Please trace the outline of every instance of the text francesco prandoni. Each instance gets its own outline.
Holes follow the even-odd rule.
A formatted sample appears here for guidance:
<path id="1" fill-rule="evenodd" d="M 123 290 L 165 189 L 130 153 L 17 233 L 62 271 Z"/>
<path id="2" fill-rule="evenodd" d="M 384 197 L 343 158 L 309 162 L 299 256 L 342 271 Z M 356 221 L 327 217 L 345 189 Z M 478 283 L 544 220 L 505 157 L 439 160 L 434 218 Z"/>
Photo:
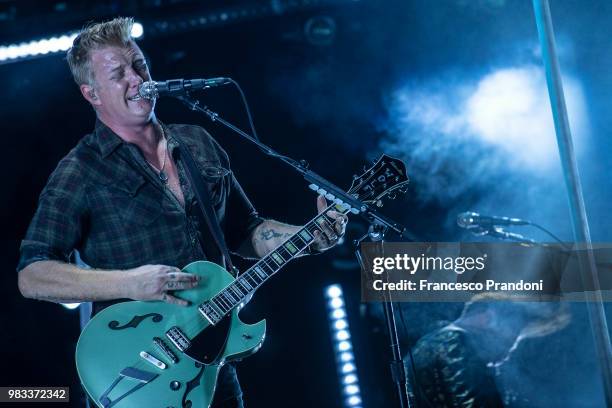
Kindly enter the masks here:
<path id="1" fill-rule="evenodd" d="M 411 256 L 407 254 L 398 254 L 386 257 L 373 257 L 372 262 L 372 273 L 378 277 L 386 272 L 398 272 L 392 281 L 386 281 L 382 279 L 374 279 L 371 283 L 371 288 L 375 291 L 387 290 L 402 291 L 481 291 L 485 290 L 502 291 L 543 291 L 543 279 L 536 282 L 526 282 L 522 280 L 515 282 L 499 282 L 493 279 L 486 279 L 478 278 L 478 275 L 473 275 L 474 280 L 467 282 L 454 281 L 446 282 L 429 281 L 428 279 L 422 279 L 416 272 L 450 272 L 459 275 L 469 271 L 476 273 L 483 271 L 487 266 L 487 253 L 477 257 L 462 256 L 452 257 L 426 256 L 422 254 L 418 256 Z M 417 278 L 418 282 L 412 281 L 412 277 Z"/>

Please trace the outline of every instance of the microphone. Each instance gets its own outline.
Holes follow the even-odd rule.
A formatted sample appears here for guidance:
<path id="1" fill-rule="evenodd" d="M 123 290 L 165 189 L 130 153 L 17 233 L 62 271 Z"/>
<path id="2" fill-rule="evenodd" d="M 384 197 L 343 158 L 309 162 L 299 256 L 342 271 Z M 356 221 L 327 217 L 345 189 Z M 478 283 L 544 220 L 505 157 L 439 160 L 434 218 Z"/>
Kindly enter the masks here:
<path id="1" fill-rule="evenodd" d="M 482 227 L 489 228 L 493 226 L 510 225 L 527 225 L 531 222 L 522 219 L 496 216 L 485 216 L 475 212 L 464 212 L 457 215 L 457 225 L 462 228 L 470 229 Z"/>
<path id="2" fill-rule="evenodd" d="M 525 243 L 535 244 L 536 242 L 532 239 L 524 236 L 520 234 L 506 231 L 501 228 L 497 227 L 486 231 L 485 235 L 487 235 L 505 240 L 509 240 L 518 242 Z"/>
<path id="3" fill-rule="evenodd" d="M 189 91 L 204 89 L 225 85 L 231 83 L 231 78 L 217 77 L 219 78 L 201 79 L 175 79 L 164 81 L 149 81 L 142 83 L 139 87 L 139 94 L 142 98 L 153 99 L 163 96 L 168 96 L 179 95 Z"/>

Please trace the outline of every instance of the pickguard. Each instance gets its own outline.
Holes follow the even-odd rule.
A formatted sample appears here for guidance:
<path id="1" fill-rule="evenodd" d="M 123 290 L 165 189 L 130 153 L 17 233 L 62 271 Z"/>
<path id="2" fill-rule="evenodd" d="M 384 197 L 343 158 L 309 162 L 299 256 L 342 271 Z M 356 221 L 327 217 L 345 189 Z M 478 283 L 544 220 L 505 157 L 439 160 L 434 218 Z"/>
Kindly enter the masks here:
<path id="1" fill-rule="evenodd" d="M 231 319 L 231 314 L 226 316 L 214 326 L 210 326 L 198 334 L 195 338 L 191 339 L 191 346 L 185 352 L 186 355 L 195 361 L 207 365 L 214 363 L 219 363 L 218 359 L 224 350 L 228 335 Z"/>

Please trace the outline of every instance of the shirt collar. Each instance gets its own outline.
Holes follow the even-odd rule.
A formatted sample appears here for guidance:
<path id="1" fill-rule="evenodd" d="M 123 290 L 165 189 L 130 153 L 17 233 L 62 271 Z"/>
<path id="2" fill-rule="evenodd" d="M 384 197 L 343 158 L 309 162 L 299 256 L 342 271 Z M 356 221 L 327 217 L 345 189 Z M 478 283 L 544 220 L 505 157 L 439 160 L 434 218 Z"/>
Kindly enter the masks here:
<path id="1" fill-rule="evenodd" d="M 96 119 L 94 134 L 95 132 L 95 142 L 98 146 L 103 157 L 104 158 L 108 157 L 116 148 L 124 142 L 120 137 L 101 121 L 98 119 Z"/>

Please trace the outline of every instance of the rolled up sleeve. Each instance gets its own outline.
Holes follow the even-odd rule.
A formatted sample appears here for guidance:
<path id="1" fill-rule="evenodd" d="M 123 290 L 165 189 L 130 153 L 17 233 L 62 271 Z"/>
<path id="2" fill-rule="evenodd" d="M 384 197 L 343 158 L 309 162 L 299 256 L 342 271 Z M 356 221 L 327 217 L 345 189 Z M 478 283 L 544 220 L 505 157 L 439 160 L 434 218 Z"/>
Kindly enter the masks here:
<path id="1" fill-rule="evenodd" d="M 62 160 L 49 179 L 39 198 L 37 209 L 24 238 L 20 246 L 20 255 L 17 272 L 34 262 L 44 260 L 57 260 L 67 262 L 72 251 L 79 243 L 82 233 L 85 203 L 84 185 L 79 173 L 78 164 L 70 160 Z"/>
<path id="2" fill-rule="evenodd" d="M 225 229 L 225 235 L 228 247 L 231 251 L 237 251 L 240 246 L 251 236 L 256 227 L 260 225 L 264 220 L 258 213 L 246 195 L 241 186 L 232 173 L 231 178 L 229 195 L 228 196 Z"/>

